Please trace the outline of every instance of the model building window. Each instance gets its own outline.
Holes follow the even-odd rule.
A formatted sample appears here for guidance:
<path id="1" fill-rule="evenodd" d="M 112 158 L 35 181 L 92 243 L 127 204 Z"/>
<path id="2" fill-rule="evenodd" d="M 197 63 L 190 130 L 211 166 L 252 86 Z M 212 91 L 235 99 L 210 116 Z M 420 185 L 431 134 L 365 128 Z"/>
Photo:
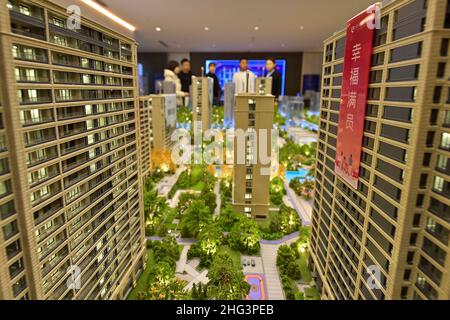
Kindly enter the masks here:
<path id="1" fill-rule="evenodd" d="M 65 27 L 65 23 L 63 19 L 57 17 L 53 17 L 51 21 L 54 25 L 59 27 L 63 28 Z"/>
<path id="2" fill-rule="evenodd" d="M 372 56 L 372 66 L 376 66 L 384 64 L 384 62 L 385 52 L 379 52 L 381 53 L 377 53 L 373 55 Z"/>
<path id="3" fill-rule="evenodd" d="M 5 180 L 7 181 L 1 181 L 0 184 L 0 197 L 2 197 L 10 193 L 11 191 L 11 184 L 10 180 Z"/>
<path id="4" fill-rule="evenodd" d="M 433 103 L 438 104 L 440 103 L 442 94 L 442 86 L 436 86 L 434 92 L 433 99 Z"/>
<path id="5" fill-rule="evenodd" d="M 85 58 L 81 58 L 81 67 L 84 68 L 89 68 L 90 64 L 89 63 L 89 59 Z"/>
<path id="6" fill-rule="evenodd" d="M 442 155 L 438 155 L 437 163 L 436 168 L 437 166 L 437 170 L 444 171 L 447 169 L 448 165 L 448 160 L 446 156 Z"/>
<path id="7" fill-rule="evenodd" d="M 448 150 L 450 150 L 450 134 L 445 132 L 443 132 L 441 138 L 441 148 Z"/>
<path id="8" fill-rule="evenodd" d="M 434 180 L 433 187 L 434 190 L 441 193 L 444 189 L 444 185 L 445 181 L 442 177 L 436 176 Z"/>
<path id="9" fill-rule="evenodd" d="M 440 62 L 438 65 L 437 78 L 444 78 L 445 74 L 446 67 L 446 63 L 444 62 Z"/>
<path id="10" fill-rule="evenodd" d="M 449 39 L 447 38 L 446 38 L 442 39 L 440 54 L 440 55 L 444 57 L 448 55 Z"/>
<path id="11" fill-rule="evenodd" d="M 53 42 L 58 45 L 65 46 L 67 46 L 67 39 L 65 37 L 58 35 L 53 35 Z"/>
<path id="12" fill-rule="evenodd" d="M 450 0 L 447 0 L 447 6 L 445 19 L 444 28 L 449 29 L 450 29 Z"/>
<path id="13" fill-rule="evenodd" d="M 19 12 L 22 14 L 29 16 L 31 15 L 30 7 L 23 5 L 19 5 Z"/>
<path id="14" fill-rule="evenodd" d="M 387 30 L 389 18 L 389 16 L 384 16 L 386 17 L 382 17 L 380 23 L 380 28 L 375 30 L 374 41 L 374 46 L 378 46 L 382 45 L 386 43 L 387 35 Z"/>

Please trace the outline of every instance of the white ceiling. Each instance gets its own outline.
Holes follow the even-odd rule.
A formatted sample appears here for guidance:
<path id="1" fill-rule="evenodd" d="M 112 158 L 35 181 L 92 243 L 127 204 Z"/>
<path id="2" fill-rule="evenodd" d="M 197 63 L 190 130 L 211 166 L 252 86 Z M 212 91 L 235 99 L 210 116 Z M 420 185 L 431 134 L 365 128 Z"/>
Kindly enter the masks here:
<path id="1" fill-rule="evenodd" d="M 140 51 L 149 52 L 156 52 L 235 51 L 258 51 L 262 52 L 289 51 L 322 51 L 323 40 L 344 27 L 347 20 L 366 8 L 377 0 L 99 0 L 113 12 L 137 28 L 136 37 L 140 45 Z M 168 47 L 161 45 L 159 41 L 166 43 Z M 160 27 L 161 31 L 157 32 L 155 27 Z M 253 30 L 256 26 L 260 27 L 258 31 Z M 205 27 L 209 27 L 209 31 L 204 31 Z"/>

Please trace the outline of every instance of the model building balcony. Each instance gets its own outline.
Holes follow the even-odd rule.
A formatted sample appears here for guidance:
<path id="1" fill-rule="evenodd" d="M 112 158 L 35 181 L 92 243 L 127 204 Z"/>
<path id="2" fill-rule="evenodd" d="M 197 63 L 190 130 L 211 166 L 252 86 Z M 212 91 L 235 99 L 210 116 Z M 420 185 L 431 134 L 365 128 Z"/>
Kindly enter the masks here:
<path id="1" fill-rule="evenodd" d="M 58 34 L 51 33 L 49 38 L 51 42 L 57 45 L 64 46 L 62 47 L 67 47 L 75 49 L 81 49 L 79 41 L 76 39 Z"/>
<path id="2" fill-rule="evenodd" d="M 54 258 L 50 260 L 45 262 L 41 265 L 42 275 L 44 277 L 60 262 L 68 255 L 68 249 L 69 248 L 65 247 L 63 249 L 56 254 Z"/>
<path id="3" fill-rule="evenodd" d="M 20 60 L 31 61 L 35 62 L 48 63 L 48 55 L 47 50 L 16 44 L 14 44 L 12 50 L 12 52 L 14 59 Z"/>
<path id="4" fill-rule="evenodd" d="M 17 67 L 15 69 L 16 82 L 25 82 L 46 83 L 50 83 L 49 70 L 31 68 Z"/>
<path id="5" fill-rule="evenodd" d="M 122 99 L 122 94 L 121 90 L 83 90 L 61 89 L 56 89 L 55 92 L 56 101 L 58 102 L 79 101 L 88 100 L 111 99 Z"/>
<path id="6" fill-rule="evenodd" d="M 63 208 L 63 204 L 62 199 L 61 197 L 56 200 L 48 204 L 37 211 L 33 214 L 34 218 L 34 222 L 35 226 L 38 226 L 39 224 L 53 216 L 54 214 Z"/>
<path id="7" fill-rule="evenodd" d="M 123 90 L 123 98 L 133 98 L 134 94 L 133 95 L 133 90 Z"/>
<path id="8" fill-rule="evenodd" d="M 56 139 L 56 136 L 54 128 L 49 128 L 45 129 L 42 129 L 28 132 L 24 133 L 24 142 L 26 147 L 29 147 L 48 142 L 52 141 Z"/>
<path id="9" fill-rule="evenodd" d="M 439 176 L 435 176 L 433 183 L 433 185 L 432 190 L 437 193 L 447 198 L 448 199 L 450 199 L 450 182 L 447 181 L 443 178 Z"/>
<path id="10" fill-rule="evenodd" d="M 61 186 L 59 181 L 58 181 L 54 183 L 53 184 L 44 186 L 31 193 L 30 198 L 30 200 L 33 206 L 35 206 L 49 199 L 57 194 L 61 192 Z"/>
<path id="11" fill-rule="evenodd" d="M 130 67 L 122 67 L 122 74 L 127 75 L 133 75 L 133 69 Z"/>
<path id="12" fill-rule="evenodd" d="M 132 55 L 124 52 L 125 51 L 122 51 L 121 58 L 122 61 L 128 62 L 132 62 Z"/>
<path id="13" fill-rule="evenodd" d="M 7 3 L 7 7 L 10 11 L 10 14 L 12 17 L 23 16 L 36 19 L 37 20 L 43 21 L 44 19 L 44 12 L 42 8 L 31 5 L 31 4 L 20 1 L 12 0 L 8 0 Z"/>
<path id="14" fill-rule="evenodd" d="M 82 84 L 82 75 L 78 73 L 66 72 L 58 71 L 54 71 L 53 76 L 54 74 L 54 82 L 58 84 Z"/>
<path id="15" fill-rule="evenodd" d="M 450 175 L 450 159 L 443 155 L 438 155 L 438 158 L 436 168 L 437 171 L 444 173 L 447 175 Z"/>
<path id="16" fill-rule="evenodd" d="M 57 65 L 61 65 L 71 67 L 81 67 L 80 58 L 76 56 L 60 53 L 56 52 L 52 52 L 52 60 L 53 64 Z M 89 65 L 89 60 L 88 63 Z"/>
<path id="17" fill-rule="evenodd" d="M 39 228 L 35 231 L 36 239 L 38 243 L 42 241 L 46 238 L 48 237 L 62 226 L 65 224 L 64 215 L 60 215 L 60 216 L 50 222 L 45 224 Z"/>
<path id="18" fill-rule="evenodd" d="M 46 39 L 45 30 L 43 27 L 34 26 L 30 24 L 25 23 L 21 22 L 13 21 L 11 23 L 11 31 L 16 34 L 23 36 L 30 37 L 35 39 L 44 41 Z"/>
<path id="19" fill-rule="evenodd" d="M 29 184 L 33 187 L 50 179 L 58 175 L 59 175 L 59 169 L 58 165 L 54 164 L 54 165 L 39 169 L 35 171 L 28 173 L 28 180 Z"/>
<path id="20" fill-rule="evenodd" d="M 83 117 L 86 115 L 85 110 L 85 106 L 73 106 L 69 107 L 57 108 L 57 116 L 58 120 L 63 120 L 75 118 Z"/>
<path id="21" fill-rule="evenodd" d="M 441 142 L 439 147 L 444 150 L 449 151 L 450 151 L 450 134 L 446 132 L 443 132 L 441 136 Z"/>
<path id="22" fill-rule="evenodd" d="M 58 156 L 58 152 L 56 146 L 52 146 L 47 148 L 41 149 L 27 153 L 27 163 L 28 167 L 32 167 L 34 166 L 50 160 L 54 159 Z"/>
<path id="23" fill-rule="evenodd" d="M 41 260 L 47 256 L 49 254 L 56 248 L 64 242 L 67 238 L 65 234 L 65 231 L 62 232 L 56 236 L 49 239 L 44 243 L 42 243 L 42 246 L 38 247 L 38 256 Z"/>
<path id="24" fill-rule="evenodd" d="M 105 77 L 105 84 L 111 86 L 120 86 L 121 84 L 120 78 L 114 77 Z M 125 87 L 125 84 L 124 85 Z"/>
<path id="25" fill-rule="evenodd" d="M 133 84 L 133 79 L 125 78 L 123 80 L 123 86 L 128 87 L 133 87 L 134 83 Z"/>
<path id="26" fill-rule="evenodd" d="M 102 98 L 102 92 L 100 91 L 85 92 L 82 90 L 60 89 L 56 89 L 58 90 L 55 90 L 55 98 L 57 102 L 79 101 L 87 99 L 88 100 L 93 99 L 97 99 Z"/>
<path id="27" fill-rule="evenodd" d="M 109 58 L 112 59 L 119 59 L 119 52 L 111 50 L 105 49 L 104 48 L 103 54 L 104 56 Z"/>
<path id="28" fill-rule="evenodd" d="M 51 103 L 52 101 L 52 97 L 51 90 L 45 89 L 19 89 L 18 92 L 18 96 L 19 102 L 21 105 L 34 104 L 38 104 Z"/>
<path id="29" fill-rule="evenodd" d="M 87 140 L 88 139 L 86 137 L 78 139 L 63 143 L 61 146 L 61 153 L 64 155 L 81 149 L 87 146 L 88 145 Z"/>
<path id="30" fill-rule="evenodd" d="M 120 74 L 121 73 L 121 69 L 119 65 L 109 63 L 105 63 L 104 67 L 104 71 L 109 72 L 116 73 Z"/>
<path id="31" fill-rule="evenodd" d="M 87 130 L 86 122 L 78 122 L 80 123 L 75 123 L 64 125 L 59 127 L 59 135 L 62 139 L 63 138 L 75 135 L 86 132 Z"/>
<path id="32" fill-rule="evenodd" d="M 104 34 L 103 33 L 103 37 L 102 42 L 106 44 L 112 48 L 119 49 L 119 41 L 116 39 L 112 37 L 108 36 Z"/>
<path id="33" fill-rule="evenodd" d="M 20 113 L 21 122 L 23 126 L 27 126 L 46 123 L 54 121 L 52 109 L 33 109 L 31 110 L 25 110 Z"/>

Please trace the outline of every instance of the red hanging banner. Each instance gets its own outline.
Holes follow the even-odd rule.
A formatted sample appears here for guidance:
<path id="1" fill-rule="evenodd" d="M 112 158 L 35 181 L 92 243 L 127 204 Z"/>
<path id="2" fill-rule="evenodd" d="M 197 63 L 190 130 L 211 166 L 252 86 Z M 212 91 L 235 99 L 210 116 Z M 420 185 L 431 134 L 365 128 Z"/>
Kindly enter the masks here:
<path id="1" fill-rule="evenodd" d="M 336 154 L 335 170 L 338 175 L 356 189 L 358 185 L 363 135 L 369 79 L 373 46 L 373 41 L 375 25 L 375 19 L 379 4 L 375 4 L 348 21 L 347 26 L 347 33 L 344 62 L 339 123 Z"/>

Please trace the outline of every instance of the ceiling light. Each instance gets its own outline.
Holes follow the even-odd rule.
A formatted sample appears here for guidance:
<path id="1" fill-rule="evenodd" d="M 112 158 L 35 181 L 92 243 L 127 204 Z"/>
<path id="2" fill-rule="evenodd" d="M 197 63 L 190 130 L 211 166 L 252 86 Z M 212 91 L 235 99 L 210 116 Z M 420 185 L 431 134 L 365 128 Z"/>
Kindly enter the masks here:
<path id="1" fill-rule="evenodd" d="M 259 26 L 255 26 L 254 29 L 256 31 L 260 30 L 259 29 Z"/>
<path id="2" fill-rule="evenodd" d="M 209 31 L 209 27 L 205 27 L 204 29 L 205 31 Z"/>
<path id="3" fill-rule="evenodd" d="M 304 26 L 300 26 L 300 30 L 304 30 Z"/>
<path id="4" fill-rule="evenodd" d="M 98 11 L 112 20 L 116 22 L 129 30 L 134 32 L 136 29 L 134 26 L 128 23 L 111 12 L 102 6 L 92 0 L 83 0 L 81 1 L 88 5 L 94 9 Z"/>
<path id="5" fill-rule="evenodd" d="M 281 47 L 285 48 L 283 47 L 287 46 L 283 43 L 282 45 L 281 43 Z"/>
<path id="6" fill-rule="evenodd" d="M 155 29 L 158 33 L 159 31 L 160 33 L 161 29 L 160 27 L 156 27 Z"/>

